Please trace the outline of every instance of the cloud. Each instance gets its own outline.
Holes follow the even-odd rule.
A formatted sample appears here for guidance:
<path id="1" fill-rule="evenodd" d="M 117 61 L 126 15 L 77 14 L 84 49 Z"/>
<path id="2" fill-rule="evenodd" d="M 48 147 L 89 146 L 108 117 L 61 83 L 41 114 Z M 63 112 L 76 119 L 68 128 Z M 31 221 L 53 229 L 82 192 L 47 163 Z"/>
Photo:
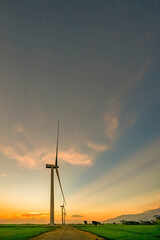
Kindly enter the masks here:
<path id="1" fill-rule="evenodd" d="M 102 207 L 101 202 L 102 202 L 106 205 L 108 201 L 108 205 L 113 203 L 113 201 L 122 202 L 130 201 L 134 197 L 136 203 L 136 198 L 138 199 L 141 195 L 149 194 L 149 191 L 159 191 L 158 187 L 157 182 L 159 171 L 160 161 L 159 163 L 160 153 L 160 149 L 159 147 L 160 143 L 160 139 L 156 139 L 143 149 L 138 152 L 127 158 L 122 162 L 116 165 L 115 167 L 104 174 L 98 179 L 97 178 L 91 183 L 87 185 L 80 191 L 74 196 L 67 200 L 72 204 L 78 202 L 80 208 L 82 204 L 82 206 L 87 208 L 88 206 L 92 204 L 92 207 L 97 206 L 97 200 Z M 152 200 L 155 199 L 153 195 Z M 82 200 L 85 199 L 85 202 Z"/>
<path id="2" fill-rule="evenodd" d="M 7 157 L 11 159 L 17 160 L 16 161 L 20 164 L 19 165 L 28 167 L 32 168 L 35 167 L 37 159 L 37 155 L 36 152 L 29 152 L 22 155 L 20 154 L 16 148 L 9 146 L 5 146 L 1 145 L 0 148 L 0 152 L 4 154 Z"/>
<path id="3" fill-rule="evenodd" d="M 43 224 L 44 222 L 48 223 L 49 213 L 40 213 L 32 212 L 22 213 L 18 213 L 10 212 L 9 214 L 7 213 L 0 214 L 0 222 L 3 223 L 35 223 L 36 220 L 36 223 L 41 223 Z"/>
<path id="4" fill-rule="evenodd" d="M 20 125 L 15 125 L 13 129 L 14 132 L 19 132 L 24 133 L 25 132 L 23 127 Z"/>
<path id="5" fill-rule="evenodd" d="M 79 215 L 73 215 L 70 217 L 76 218 L 80 218 L 85 216 Z"/>
<path id="6" fill-rule="evenodd" d="M 59 157 L 64 161 L 74 165 L 91 165 L 93 161 L 93 157 L 87 154 L 82 153 L 78 152 L 77 152 L 73 149 L 68 149 L 70 150 L 60 152 Z"/>
<path id="7" fill-rule="evenodd" d="M 42 217 L 48 217 L 49 214 L 47 213 L 38 213 L 28 212 L 30 213 L 26 213 L 20 214 L 22 215 L 19 217 L 26 218 L 28 219 L 29 218 L 35 218 L 39 217 L 37 218 Z"/>
<path id="8" fill-rule="evenodd" d="M 55 157 L 55 153 L 54 153 L 52 148 L 46 147 L 33 148 L 32 150 L 26 147 L 23 143 L 19 142 L 15 142 L 14 144 L 1 144 L 0 147 L 0 152 L 8 158 L 17 161 L 18 165 L 22 167 L 33 168 L 38 168 L 44 163 L 49 163 L 54 161 Z M 59 154 L 59 158 L 64 161 L 73 165 L 83 165 L 88 166 L 92 164 L 93 160 L 93 156 L 83 153 L 77 151 L 72 148 L 64 151 L 60 151 Z"/>
<path id="9" fill-rule="evenodd" d="M 2 140 L 0 142 L 0 152 L 5 156 L 10 159 L 17 161 L 18 165 L 22 167 L 33 168 L 38 168 L 43 165 L 42 164 L 46 163 L 50 163 L 54 161 L 55 159 L 55 152 L 54 152 L 52 147 L 44 146 L 46 145 L 41 146 L 37 146 L 37 145 L 30 136 L 24 128 L 20 125 L 15 125 L 13 128 L 13 140 L 11 137 L 10 141 Z M 79 165 L 87 166 L 92 165 L 94 158 L 94 156 L 90 154 L 76 150 L 73 147 L 68 149 L 59 151 L 58 157 L 63 161 L 73 165 Z M 101 151 L 106 149 L 106 146 L 101 146 L 90 144 L 90 147 L 95 149 L 93 150 Z M 23 134 L 19 136 L 18 134 Z"/>
<path id="10" fill-rule="evenodd" d="M 1 173 L 0 176 L 3 177 L 7 177 L 9 175 L 6 173 Z"/>
<path id="11" fill-rule="evenodd" d="M 72 149 L 69 149 L 64 151 L 60 151 L 59 154 L 59 159 L 65 162 L 69 163 L 73 165 L 91 165 L 93 161 L 93 157 L 91 155 L 78 152 L 79 151 L 75 151 L 72 147 Z M 52 151 L 48 149 L 47 153 L 46 155 L 42 157 L 42 161 L 45 162 L 49 162 L 54 159 L 55 159 L 55 155 L 54 155 L 53 151 Z"/>
<path id="12" fill-rule="evenodd" d="M 124 117 L 123 124 L 124 129 L 125 128 L 129 128 L 133 126 L 136 122 L 137 121 L 137 117 L 132 113 L 128 114 Z"/>
<path id="13" fill-rule="evenodd" d="M 88 142 L 87 145 L 88 147 L 98 152 L 101 152 L 109 150 L 109 146 L 105 145 L 96 144 L 92 142 Z"/>
<path id="14" fill-rule="evenodd" d="M 137 116 L 129 110 L 127 108 L 127 103 L 126 99 L 128 94 L 133 87 L 141 80 L 143 79 L 143 77 L 147 71 L 151 61 L 147 59 L 147 61 L 143 63 L 140 67 L 136 67 L 136 63 L 132 63 L 128 65 L 124 71 L 123 76 L 124 80 L 121 80 L 120 83 L 117 88 L 115 88 L 113 95 L 107 103 L 107 108 L 104 114 L 104 133 L 111 145 L 115 143 L 119 137 L 121 135 L 125 132 L 135 124 L 137 120 Z M 133 68 L 137 68 L 136 70 Z"/>
<path id="15" fill-rule="evenodd" d="M 31 140 L 31 139 L 29 135 L 24 128 L 20 125 L 15 125 L 13 128 L 13 135 L 15 135 L 15 136 L 19 134 L 21 134 L 25 137 L 26 137 L 27 140 Z"/>
<path id="16" fill-rule="evenodd" d="M 117 136 L 117 130 L 119 126 L 119 118 L 118 120 L 119 115 L 117 111 L 110 111 L 112 112 L 108 112 L 105 116 L 104 118 L 105 124 L 105 135 L 110 139 L 108 140 L 112 140 L 116 138 Z"/>
<path id="17" fill-rule="evenodd" d="M 124 107 L 122 103 L 118 102 L 113 98 L 111 98 L 108 103 L 108 106 L 107 110 L 104 115 L 104 133 L 108 141 L 108 145 L 110 146 L 110 149 L 114 143 L 115 143 L 118 138 L 120 134 L 121 120 L 121 116 Z"/>
<path id="18" fill-rule="evenodd" d="M 137 117 L 132 113 L 125 113 L 124 114 L 123 109 L 124 108 L 120 107 L 118 109 L 119 103 L 117 107 L 115 102 L 115 106 L 113 106 L 113 109 L 115 110 L 111 110 L 106 113 L 104 117 L 105 127 L 105 135 L 110 143 L 111 145 L 116 142 L 117 139 L 126 132 L 129 128 L 133 127 L 137 120 Z M 108 146 L 109 149 L 112 146 Z"/>

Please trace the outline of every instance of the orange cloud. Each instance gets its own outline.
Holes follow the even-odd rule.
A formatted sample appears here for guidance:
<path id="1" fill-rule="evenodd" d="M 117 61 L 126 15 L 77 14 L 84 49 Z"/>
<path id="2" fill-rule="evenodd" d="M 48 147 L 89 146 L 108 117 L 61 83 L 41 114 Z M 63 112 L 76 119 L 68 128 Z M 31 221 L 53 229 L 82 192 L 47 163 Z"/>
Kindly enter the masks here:
<path id="1" fill-rule="evenodd" d="M 101 152 L 109 150 L 109 146 L 105 145 L 96 144 L 91 142 L 88 142 L 87 146 L 92 149 L 98 152 Z"/>
<path id="2" fill-rule="evenodd" d="M 15 125 L 13 128 L 13 135 L 21 134 L 27 138 L 29 140 L 31 140 L 29 135 L 24 128 L 20 125 Z"/>
<path id="3" fill-rule="evenodd" d="M 22 218 L 28 218 L 26 219 L 31 218 L 36 218 L 47 217 L 48 219 L 49 213 L 38 213 L 30 212 L 28 213 L 24 213 L 19 216 Z"/>
<path id="4" fill-rule="evenodd" d="M 15 125 L 13 129 L 14 132 L 19 132 L 24 133 L 25 132 L 24 128 L 20 125 Z"/>
<path id="5" fill-rule="evenodd" d="M 26 213 L 22 213 L 18 214 L 14 213 L 6 214 L 0 214 L 0 223 L 7 223 L 5 224 L 9 223 L 13 223 L 11 224 L 15 223 L 19 224 L 26 223 L 48 223 L 49 221 L 49 214 L 47 213 L 39 213 L 30 212 Z M 57 216 L 56 215 L 56 218 L 57 220 L 61 218 L 57 218 Z"/>
<path id="6" fill-rule="evenodd" d="M 3 177 L 7 177 L 9 175 L 6 173 L 1 173 L 0 176 Z"/>
<path id="7" fill-rule="evenodd" d="M 90 155 L 82 153 L 77 152 L 73 149 L 68 149 L 70 150 L 60 152 L 60 154 L 59 155 L 62 160 L 71 164 L 76 165 L 91 165 L 92 163 L 93 157 L 90 156 Z"/>
<path id="8" fill-rule="evenodd" d="M 117 131 L 119 124 L 118 115 L 117 111 L 112 111 L 108 113 L 107 113 L 105 117 L 105 124 L 106 124 L 105 128 L 105 132 L 106 136 L 110 139 L 114 139 L 117 135 Z"/>
<path id="9" fill-rule="evenodd" d="M 81 218 L 85 216 L 80 215 L 76 215 L 78 214 L 70 216 L 73 218 Z"/>
<path id="10" fill-rule="evenodd" d="M 45 163 L 49 162 L 54 161 L 55 157 L 55 153 L 52 148 L 46 147 L 45 146 L 31 149 L 28 149 L 26 145 L 22 143 L 22 140 L 16 140 L 12 143 L 5 143 L 4 145 L 3 141 L 0 145 L 0 152 L 10 159 L 13 159 L 17 161 L 19 166 L 23 166 L 29 168 L 39 168 L 45 161 Z M 60 159 L 73 165 L 91 165 L 92 163 L 93 158 L 91 155 L 77 151 L 73 148 L 67 150 L 59 152 L 59 157 Z M 33 147 L 35 145 L 26 131 L 21 125 L 15 125 L 13 129 L 14 136 L 20 133 L 21 134 L 26 138 L 28 142 L 31 142 Z"/>
<path id="11" fill-rule="evenodd" d="M 64 151 L 60 151 L 59 154 L 59 158 L 64 161 L 73 165 L 91 165 L 93 160 L 93 157 L 88 154 L 81 153 L 76 151 L 72 148 L 73 149 L 69 149 Z M 52 151 L 48 149 L 48 153 L 43 157 L 42 156 L 42 161 L 45 162 L 50 162 L 51 160 L 54 161 L 55 157 L 55 153 L 54 155 L 53 151 Z"/>
<path id="12" fill-rule="evenodd" d="M 1 145 L 0 148 L 0 152 L 4 154 L 8 158 L 16 160 L 18 162 L 19 166 L 23 166 L 29 168 L 39 168 L 43 163 L 43 162 L 47 163 L 52 161 L 53 162 L 55 158 L 55 154 L 51 148 L 44 147 L 40 148 L 36 148 L 32 150 L 32 151 L 28 149 L 21 143 L 17 142 L 18 143 L 14 143 L 14 146 L 6 145 Z M 72 148 L 64 151 L 62 151 L 58 154 L 60 159 L 73 165 L 91 165 L 93 160 L 93 158 L 91 155 L 83 153 L 76 151 Z"/>
<path id="13" fill-rule="evenodd" d="M 20 155 L 15 148 L 8 146 L 0 146 L 0 152 L 2 153 L 9 158 L 12 159 L 16 160 L 19 164 L 20 165 L 26 166 L 32 168 L 36 165 L 35 161 L 35 157 L 33 153 L 31 153 Z"/>

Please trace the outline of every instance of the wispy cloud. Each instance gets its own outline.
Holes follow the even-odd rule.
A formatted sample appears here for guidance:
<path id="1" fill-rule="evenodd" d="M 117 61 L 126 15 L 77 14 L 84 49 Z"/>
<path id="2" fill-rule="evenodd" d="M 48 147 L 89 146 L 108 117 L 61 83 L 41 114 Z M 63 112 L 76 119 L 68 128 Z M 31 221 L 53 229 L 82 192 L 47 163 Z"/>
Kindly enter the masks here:
<path id="1" fill-rule="evenodd" d="M 112 169 L 99 178 L 94 181 L 86 186 L 76 195 L 67 200 L 72 204 L 72 202 L 77 202 L 81 205 L 86 205 L 92 203 L 92 207 L 94 207 L 94 203 L 97 206 L 96 200 L 100 203 L 106 204 L 106 201 L 111 204 L 113 201 L 122 202 L 130 201 L 133 196 L 131 194 L 135 194 L 134 198 L 136 203 L 136 198 L 140 198 L 140 194 L 148 194 L 150 187 L 153 191 L 157 191 L 158 187 L 157 182 L 159 171 L 160 162 L 159 161 L 160 153 L 160 149 L 159 147 L 160 143 L 160 139 L 157 139 L 140 151 L 131 156 L 119 164 L 118 164 Z M 85 199 L 85 204 L 83 203 L 82 199 Z M 94 201 L 95 194 L 97 196 Z M 145 187 L 147 183 L 147 189 Z M 92 201 L 89 200 L 92 199 Z"/>
<path id="2" fill-rule="evenodd" d="M 125 129 L 128 128 L 132 127 L 136 122 L 137 120 L 137 116 L 136 116 L 132 113 L 128 113 L 130 114 L 126 114 L 123 119 L 122 125 L 124 126 L 122 126 L 124 130 L 125 127 Z"/>
<path id="3" fill-rule="evenodd" d="M 41 213 L 27 212 L 29 213 L 25 213 L 21 214 L 21 217 L 24 218 L 28 219 L 29 218 L 36 218 L 39 217 L 37 218 L 43 217 L 47 217 L 50 215 L 47 213 Z"/>
<path id="4" fill-rule="evenodd" d="M 27 150 L 25 152 L 21 153 L 19 151 L 16 147 L 15 145 L 14 147 L 8 146 L 2 146 L 1 144 L 0 148 L 0 152 L 4 154 L 5 156 L 18 162 L 19 166 L 22 166 L 30 168 L 36 168 L 40 167 L 45 161 L 45 163 L 53 161 L 55 159 L 55 155 L 51 149 L 47 148 L 38 148 L 31 151 Z M 87 154 L 85 154 L 78 152 L 73 149 L 68 149 L 70 150 L 62 151 L 59 154 L 59 158 L 64 161 L 73 165 L 91 165 L 93 161 L 93 157 Z"/>
<path id="5" fill-rule="evenodd" d="M 31 139 L 29 135 L 22 125 L 18 125 L 18 124 L 14 126 L 13 129 L 13 135 L 21 134 L 27 138 L 28 140 L 32 140 Z"/>
<path id="6" fill-rule="evenodd" d="M 88 142 L 87 145 L 88 147 L 98 152 L 101 152 L 109 150 L 109 146 L 102 144 L 104 145 L 97 144 L 92 142 Z"/>
<path id="7" fill-rule="evenodd" d="M 43 146 L 37 146 L 37 145 L 31 138 L 27 132 L 22 126 L 18 125 L 17 125 L 13 128 L 14 130 L 14 134 L 20 133 L 24 135 L 23 136 L 27 137 L 27 143 L 24 138 L 20 138 L 14 137 L 13 141 L 8 142 L 1 140 L 0 143 L 0 152 L 8 158 L 11 159 L 15 160 L 18 164 L 18 165 L 22 167 L 33 168 L 38 168 L 42 166 L 42 164 L 52 162 L 55 158 L 55 153 L 52 148 L 53 147 Z M 68 148 L 70 149 L 63 150 L 59 152 L 59 157 L 61 160 L 73 165 L 84 165 L 88 166 L 92 164 L 94 157 L 90 154 L 85 153 L 78 151 L 73 148 Z"/>
<path id="8" fill-rule="evenodd" d="M 91 155 L 87 154 L 81 153 L 77 151 L 72 148 L 73 149 L 69 149 L 64 151 L 60 151 L 59 154 L 59 158 L 64 161 L 73 165 L 91 165 L 93 160 L 93 157 Z M 43 162 L 47 162 L 51 160 L 52 158 L 52 162 L 55 157 L 55 156 L 51 150 L 48 150 L 48 154 L 46 154 L 43 158 L 42 156 L 42 160 Z"/>
<path id="9" fill-rule="evenodd" d="M 36 222 L 41 223 L 48 222 L 49 214 L 50 213 L 41 213 L 31 212 L 28 212 L 24 213 L 12 213 L 0 214 L 0 222 L 3 223 L 26 223 L 27 220 L 27 223 L 33 223 L 36 219 Z"/>
<path id="10" fill-rule="evenodd" d="M 15 125 L 13 128 L 14 133 L 15 132 L 18 132 L 25 133 L 25 132 L 24 128 L 20 125 Z"/>
<path id="11" fill-rule="evenodd" d="M 35 167 L 36 163 L 38 159 L 37 158 L 39 155 L 36 151 L 25 153 L 21 155 L 16 148 L 15 146 L 15 148 L 10 146 L 5 146 L 1 145 L 0 148 L 0 152 L 4 154 L 7 157 L 11 159 L 12 159 L 16 160 L 19 164 L 20 166 L 24 166 L 32 168 Z"/>
<path id="12" fill-rule="evenodd" d="M 113 110 L 107 113 L 106 114 L 104 118 L 105 124 L 105 135 L 110 139 L 108 140 L 112 140 L 116 138 L 117 136 L 117 134 L 118 130 L 117 132 L 119 125 L 119 113 L 115 110 Z"/>
<path id="13" fill-rule="evenodd" d="M 124 80 L 119 82 L 121 82 L 121 85 L 116 88 L 112 96 L 108 102 L 107 101 L 107 106 L 106 111 L 104 114 L 104 132 L 107 139 L 110 144 L 110 146 L 114 145 L 118 138 L 125 132 L 135 124 L 137 120 L 137 118 L 136 114 L 127 109 L 127 104 L 126 99 L 131 89 L 136 86 L 136 85 L 143 77 L 147 71 L 151 61 L 147 60 L 143 65 L 139 67 L 139 69 L 133 71 L 134 67 L 133 61 L 128 67 L 127 66 L 123 73 L 124 77 Z"/>
<path id="14" fill-rule="evenodd" d="M 79 215 L 73 215 L 70 217 L 76 218 L 80 218 L 85 216 Z"/>
<path id="15" fill-rule="evenodd" d="M 0 173 L 0 176 L 3 177 L 7 177 L 9 175 L 6 173 Z"/>
<path id="16" fill-rule="evenodd" d="M 111 147 L 117 140 L 117 139 L 129 129 L 132 127 L 133 127 L 137 120 L 137 118 L 135 115 L 135 114 L 128 112 L 129 113 L 124 113 L 123 110 L 123 106 L 118 103 L 114 103 L 111 108 L 106 112 L 104 117 L 105 129 L 105 136 L 106 136 L 109 143 L 111 144 L 107 146 Z"/>
<path id="17" fill-rule="evenodd" d="M 91 165 L 92 163 L 93 157 L 87 154 L 82 154 L 84 153 L 77 152 L 73 149 L 68 149 L 70 150 L 60 152 L 60 157 L 62 160 L 71 164 L 78 165 Z"/>

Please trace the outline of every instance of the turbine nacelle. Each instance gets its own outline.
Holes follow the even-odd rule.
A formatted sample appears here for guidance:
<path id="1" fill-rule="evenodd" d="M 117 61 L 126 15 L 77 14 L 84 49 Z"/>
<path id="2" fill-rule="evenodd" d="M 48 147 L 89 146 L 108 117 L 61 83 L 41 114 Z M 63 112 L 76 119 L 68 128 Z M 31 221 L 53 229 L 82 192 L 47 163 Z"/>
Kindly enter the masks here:
<path id="1" fill-rule="evenodd" d="M 60 167 L 52 164 L 46 164 L 46 168 L 51 168 L 56 169 Z"/>

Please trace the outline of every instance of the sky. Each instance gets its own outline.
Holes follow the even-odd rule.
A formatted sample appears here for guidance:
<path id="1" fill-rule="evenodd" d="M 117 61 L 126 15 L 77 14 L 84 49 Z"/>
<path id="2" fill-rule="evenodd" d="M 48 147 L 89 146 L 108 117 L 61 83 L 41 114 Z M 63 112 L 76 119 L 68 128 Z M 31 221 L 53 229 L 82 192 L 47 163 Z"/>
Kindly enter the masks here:
<path id="1" fill-rule="evenodd" d="M 67 222 L 77 222 L 97 220 L 102 221 L 122 214 L 137 213 L 160 207 L 160 180 L 159 176 L 160 166 L 160 70 L 159 66 L 160 58 L 160 1 L 156 0 L 66 0 L 13 0 L 0 0 L 0 7 L 0 173 L 0 223 L 49 223 L 50 182 L 50 170 L 45 167 L 46 162 L 54 164 L 58 118 L 60 122 L 59 155 L 59 171 L 66 200 Z M 55 221 L 59 222 L 61 218 L 61 211 L 62 197 L 58 183 L 55 176 Z"/>

